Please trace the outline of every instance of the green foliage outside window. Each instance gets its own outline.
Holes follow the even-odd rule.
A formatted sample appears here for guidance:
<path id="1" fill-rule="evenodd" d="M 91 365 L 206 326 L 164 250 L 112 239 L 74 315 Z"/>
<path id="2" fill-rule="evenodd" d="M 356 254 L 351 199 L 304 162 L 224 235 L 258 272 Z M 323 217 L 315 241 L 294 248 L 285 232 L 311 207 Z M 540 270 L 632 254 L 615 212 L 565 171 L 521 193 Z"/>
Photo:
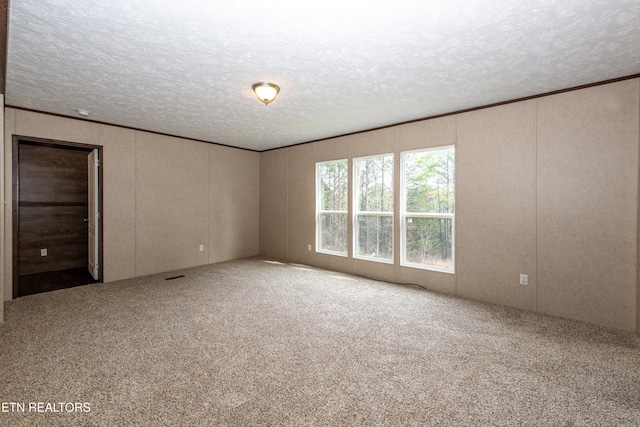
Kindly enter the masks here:
<path id="1" fill-rule="evenodd" d="M 449 270 L 453 268 L 453 215 L 455 211 L 455 154 L 454 147 L 442 149 L 403 153 L 403 170 L 405 198 L 405 234 L 404 238 L 405 250 L 405 262 L 441 268 Z"/>
<path id="2" fill-rule="evenodd" d="M 354 159 L 354 163 L 356 183 L 356 208 L 358 212 L 355 225 L 356 255 L 360 256 L 393 260 L 393 208 L 394 204 L 393 177 L 394 159 L 393 155 L 379 156 Z"/>
<path id="3" fill-rule="evenodd" d="M 318 249 L 332 252 L 347 253 L 348 235 L 347 211 L 348 207 L 348 162 L 344 160 L 329 162 L 319 163 L 317 167 L 319 213 L 318 224 Z"/>

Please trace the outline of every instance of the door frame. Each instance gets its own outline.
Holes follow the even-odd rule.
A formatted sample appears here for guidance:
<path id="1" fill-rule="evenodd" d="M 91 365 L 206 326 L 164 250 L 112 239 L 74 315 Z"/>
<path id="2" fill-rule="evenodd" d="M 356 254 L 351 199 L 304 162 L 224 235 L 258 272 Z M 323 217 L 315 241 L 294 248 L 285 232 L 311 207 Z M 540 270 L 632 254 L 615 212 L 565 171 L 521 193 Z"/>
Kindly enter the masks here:
<path id="1" fill-rule="evenodd" d="M 103 228 L 104 219 L 103 198 L 103 165 L 104 163 L 103 146 L 33 137 L 17 135 L 12 135 L 12 247 L 12 299 L 16 299 L 19 292 L 19 194 L 20 187 L 19 178 L 19 146 L 22 141 L 31 145 L 54 147 L 59 148 L 66 147 L 71 148 L 75 147 L 90 150 L 98 150 L 100 165 L 98 169 L 98 205 L 101 219 L 98 225 L 98 231 L 100 236 L 99 245 L 99 272 L 98 282 L 103 282 L 104 275 L 103 248 L 104 237 Z"/>

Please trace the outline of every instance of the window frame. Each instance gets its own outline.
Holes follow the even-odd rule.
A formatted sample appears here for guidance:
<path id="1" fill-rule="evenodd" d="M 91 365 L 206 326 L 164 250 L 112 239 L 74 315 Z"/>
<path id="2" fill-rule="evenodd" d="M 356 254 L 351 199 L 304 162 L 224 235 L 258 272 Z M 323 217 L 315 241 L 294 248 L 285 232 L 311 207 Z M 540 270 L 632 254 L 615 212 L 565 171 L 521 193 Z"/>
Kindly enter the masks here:
<path id="1" fill-rule="evenodd" d="M 402 151 L 400 153 L 400 204 L 399 208 L 400 212 L 400 266 L 447 273 L 451 274 L 455 274 L 455 266 L 456 262 L 455 255 L 455 222 L 456 188 L 456 181 L 454 181 L 454 213 L 448 213 L 407 212 L 407 194 L 405 182 L 405 156 L 415 153 L 453 149 L 454 155 L 454 166 L 456 165 L 455 156 L 455 145 L 442 146 Z M 451 268 L 446 268 L 433 265 L 410 262 L 406 260 L 407 250 L 407 232 L 406 221 L 408 217 L 415 218 L 451 219 Z"/>
<path id="2" fill-rule="evenodd" d="M 394 264 L 395 260 L 395 175 L 395 153 L 385 153 L 366 156 L 356 157 L 352 158 L 352 195 L 352 216 L 351 220 L 352 230 L 352 258 L 359 259 L 389 264 Z M 358 169 L 356 165 L 358 160 L 363 160 L 367 159 L 389 157 L 393 160 L 391 170 L 393 184 L 391 188 L 393 197 L 391 211 L 387 212 L 379 211 L 360 211 L 358 207 L 359 201 L 359 188 Z M 363 255 L 358 254 L 358 215 L 369 216 L 374 216 L 391 217 L 392 228 L 391 247 L 391 255 L 390 259 Z"/>
<path id="3" fill-rule="evenodd" d="M 331 160 L 316 162 L 315 166 L 316 206 L 315 224 L 316 229 L 315 248 L 317 253 L 325 254 L 343 257 L 349 257 L 349 245 L 348 241 L 349 231 L 349 213 L 348 209 L 350 165 L 349 159 L 334 159 L 336 160 Z M 322 203 L 321 202 L 322 193 L 321 188 L 320 169 L 323 164 L 345 162 L 347 167 L 347 207 L 345 211 L 337 210 L 322 210 L 321 207 Z M 321 246 L 322 241 L 321 234 L 321 216 L 326 214 L 344 214 L 347 228 L 345 237 L 347 241 L 345 252 L 335 251 L 324 249 Z"/>

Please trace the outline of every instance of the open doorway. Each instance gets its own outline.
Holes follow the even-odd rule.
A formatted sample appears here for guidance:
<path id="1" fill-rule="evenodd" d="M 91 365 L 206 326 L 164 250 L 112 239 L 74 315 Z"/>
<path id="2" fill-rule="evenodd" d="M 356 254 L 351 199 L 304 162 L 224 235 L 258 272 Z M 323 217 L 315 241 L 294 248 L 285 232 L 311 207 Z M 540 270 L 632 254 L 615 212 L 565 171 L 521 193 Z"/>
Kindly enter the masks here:
<path id="1" fill-rule="evenodd" d="M 14 136 L 13 141 L 13 298 L 43 292 L 93 283 L 102 281 L 102 222 L 100 213 L 102 204 L 102 181 L 99 160 L 102 156 L 101 147 L 88 145 Z"/>

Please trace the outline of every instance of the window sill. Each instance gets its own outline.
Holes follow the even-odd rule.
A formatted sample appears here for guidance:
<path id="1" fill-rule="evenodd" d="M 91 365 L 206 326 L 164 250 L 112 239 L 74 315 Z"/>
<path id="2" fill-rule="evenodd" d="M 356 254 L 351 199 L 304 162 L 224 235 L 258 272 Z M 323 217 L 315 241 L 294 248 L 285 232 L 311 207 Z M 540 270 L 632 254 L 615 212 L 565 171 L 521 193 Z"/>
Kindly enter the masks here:
<path id="1" fill-rule="evenodd" d="M 401 267 L 405 267 L 418 269 L 439 272 L 444 273 L 451 274 L 455 275 L 455 268 L 449 269 L 433 266 L 423 265 L 425 264 L 409 263 L 405 262 L 400 264 Z"/>
<path id="2" fill-rule="evenodd" d="M 388 264 L 392 265 L 394 264 L 394 260 L 393 259 L 389 259 L 374 257 L 356 256 L 352 257 L 355 259 L 380 263 Z"/>
<path id="3" fill-rule="evenodd" d="M 344 253 L 340 252 L 330 251 L 318 249 L 316 249 L 316 253 L 330 255 L 342 257 L 348 257 L 348 253 Z"/>

